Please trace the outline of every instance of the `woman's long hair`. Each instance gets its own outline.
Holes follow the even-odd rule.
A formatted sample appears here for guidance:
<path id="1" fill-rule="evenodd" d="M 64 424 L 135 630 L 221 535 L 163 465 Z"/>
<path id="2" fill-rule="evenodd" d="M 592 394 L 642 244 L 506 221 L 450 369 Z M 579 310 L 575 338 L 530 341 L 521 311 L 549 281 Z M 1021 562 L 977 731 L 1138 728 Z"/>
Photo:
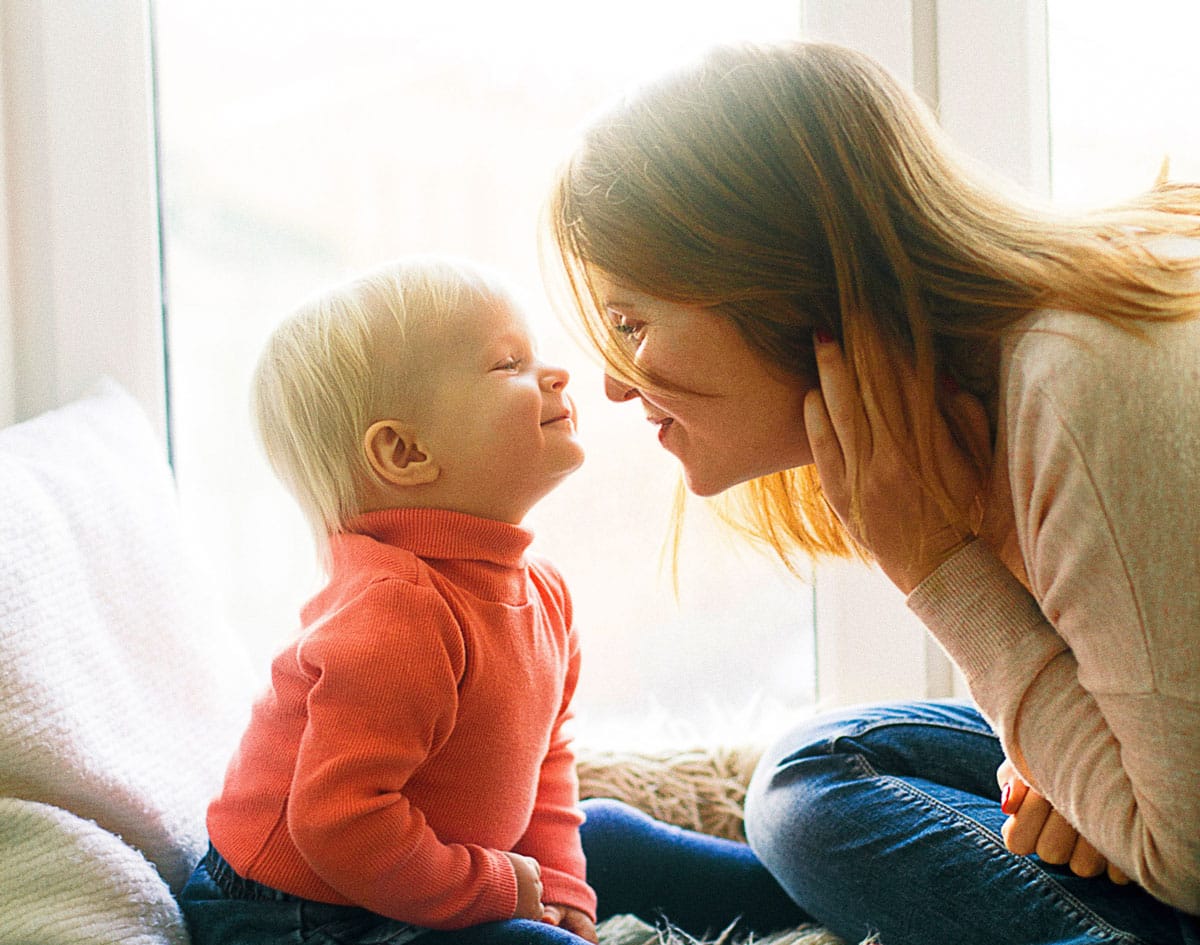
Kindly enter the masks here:
<path id="1" fill-rule="evenodd" d="M 946 140 L 922 104 L 866 55 L 828 43 L 719 47 L 694 66 L 642 90 L 593 123 L 556 181 L 546 208 L 552 270 L 557 270 L 592 344 L 619 375 L 650 382 L 617 344 L 589 280 L 594 270 L 630 288 L 671 302 L 709 307 L 731 319 L 750 344 L 795 376 L 816 379 L 811 338 L 817 329 L 839 339 L 865 398 L 873 397 L 875 371 L 898 355 L 913 363 L 921 395 L 911 425 L 930 497 L 957 516 L 932 464 L 932 423 L 942 374 L 986 401 L 995 393 L 997 344 L 1001 333 L 1034 309 L 1054 305 L 1128 324 L 1151 318 L 1187 318 L 1200 311 L 1200 290 L 1191 275 L 1200 259 L 1161 258 L 1148 237 L 1200 235 L 1200 187 L 1159 183 L 1153 191 L 1121 208 L 1071 218 L 1034 207 L 984 182 Z M 723 496 L 726 520 L 773 548 L 786 563 L 794 552 L 846 555 L 858 551 L 825 501 L 813 466 L 752 480 Z"/>

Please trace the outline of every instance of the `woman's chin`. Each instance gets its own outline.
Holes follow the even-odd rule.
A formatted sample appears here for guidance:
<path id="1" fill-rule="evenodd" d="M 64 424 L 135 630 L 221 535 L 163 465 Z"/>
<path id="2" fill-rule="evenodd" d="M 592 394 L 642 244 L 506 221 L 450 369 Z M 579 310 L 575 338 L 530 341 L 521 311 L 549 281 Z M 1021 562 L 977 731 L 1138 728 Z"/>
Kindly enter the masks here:
<path id="1" fill-rule="evenodd" d="M 683 469 L 684 481 L 689 492 L 701 498 L 710 498 L 720 494 L 738 485 L 769 475 L 812 464 L 811 458 L 805 458 L 805 460 L 794 464 L 749 471 L 740 474 L 732 472 L 719 476 L 711 472 L 706 475 L 703 471 Z"/>
<path id="2" fill-rule="evenodd" d="M 713 497 L 746 480 L 740 479 L 729 481 L 728 477 L 724 478 L 707 477 L 690 471 L 684 467 L 684 481 L 689 492 L 698 497 L 705 498 Z"/>

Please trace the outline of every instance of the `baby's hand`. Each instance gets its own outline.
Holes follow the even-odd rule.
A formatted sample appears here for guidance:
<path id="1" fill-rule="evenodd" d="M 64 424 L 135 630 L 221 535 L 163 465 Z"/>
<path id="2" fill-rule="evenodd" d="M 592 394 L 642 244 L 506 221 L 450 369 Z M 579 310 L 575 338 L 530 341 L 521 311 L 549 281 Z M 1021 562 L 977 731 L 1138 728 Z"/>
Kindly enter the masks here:
<path id="1" fill-rule="evenodd" d="M 516 875 L 518 894 L 517 906 L 513 918 L 540 921 L 544 914 L 540 863 L 535 859 L 511 852 L 505 852 L 512 864 Z"/>
<path id="2" fill-rule="evenodd" d="M 1049 801 L 1024 781 L 1013 764 L 1006 759 L 998 769 L 997 776 L 1002 792 L 1001 810 L 1009 816 L 1002 828 L 1002 836 L 1009 852 L 1023 856 L 1035 853 L 1045 862 L 1056 865 L 1068 865 L 1072 872 L 1082 877 L 1095 877 L 1106 873 L 1111 881 L 1118 884 L 1126 884 L 1130 881 L 1117 867 L 1110 863 L 1053 808 Z"/>
<path id="3" fill-rule="evenodd" d="M 557 926 L 580 937 L 594 945 L 598 945 L 598 936 L 593 921 L 584 913 L 570 906 L 551 904 L 546 906 L 543 921 L 549 924 Z"/>

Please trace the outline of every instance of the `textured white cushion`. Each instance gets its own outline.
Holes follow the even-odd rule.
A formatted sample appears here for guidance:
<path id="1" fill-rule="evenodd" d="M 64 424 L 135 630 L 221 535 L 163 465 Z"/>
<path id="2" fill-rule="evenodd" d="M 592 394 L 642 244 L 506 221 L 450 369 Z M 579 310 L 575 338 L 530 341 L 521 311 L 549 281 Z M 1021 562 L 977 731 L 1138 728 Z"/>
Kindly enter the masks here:
<path id="1" fill-rule="evenodd" d="M 0 823 L 4 838 L 0 844 L 0 942 L 13 943 L 121 945 L 187 945 L 188 940 L 179 909 L 157 871 L 136 851 L 109 832 L 60 808 L 13 798 L 0 798 Z"/>
<path id="2" fill-rule="evenodd" d="M 20 931 L 6 908 L 0 908 L 0 942 L 170 941 L 160 935 L 142 938 L 88 932 L 104 915 L 72 915 L 106 869 L 130 868 L 129 876 L 111 876 L 111 889 L 148 890 L 144 874 L 152 866 L 162 878 L 143 912 L 152 927 L 173 909 L 168 888 L 178 891 L 205 845 L 204 812 L 249 710 L 252 680 L 245 651 L 215 614 L 212 597 L 198 583 L 182 537 L 173 482 L 162 446 L 132 397 L 107 381 L 96 394 L 0 433 L 0 800 L 0 899 L 12 904 L 10 878 L 18 875 L 32 900 L 20 905 Z M 114 916 L 130 914 L 130 902 L 114 902 Z"/>

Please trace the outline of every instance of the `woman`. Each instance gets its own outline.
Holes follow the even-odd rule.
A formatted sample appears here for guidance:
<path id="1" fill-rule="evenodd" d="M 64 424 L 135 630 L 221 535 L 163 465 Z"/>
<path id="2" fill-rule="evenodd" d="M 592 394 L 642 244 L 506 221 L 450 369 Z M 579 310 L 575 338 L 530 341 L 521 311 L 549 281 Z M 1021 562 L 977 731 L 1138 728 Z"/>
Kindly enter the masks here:
<path id="1" fill-rule="evenodd" d="M 757 771 L 746 809 L 751 845 L 795 902 L 851 942 L 876 931 L 884 943 L 1193 942 L 1200 902 L 1200 325 L 1200 188 L 1165 184 L 1123 209 L 1071 219 L 1023 205 L 969 175 L 917 101 L 867 57 L 833 45 L 717 49 L 696 66 L 658 82 L 594 123 L 559 177 L 549 205 L 549 224 L 575 305 L 606 362 L 609 398 L 640 403 L 695 494 L 722 497 L 728 519 L 781 555 L 858 555 L 877 562 L 963 672 L 978 707 L 952 702 L 872 706 L 813 721 L 775 745 Z"/>

